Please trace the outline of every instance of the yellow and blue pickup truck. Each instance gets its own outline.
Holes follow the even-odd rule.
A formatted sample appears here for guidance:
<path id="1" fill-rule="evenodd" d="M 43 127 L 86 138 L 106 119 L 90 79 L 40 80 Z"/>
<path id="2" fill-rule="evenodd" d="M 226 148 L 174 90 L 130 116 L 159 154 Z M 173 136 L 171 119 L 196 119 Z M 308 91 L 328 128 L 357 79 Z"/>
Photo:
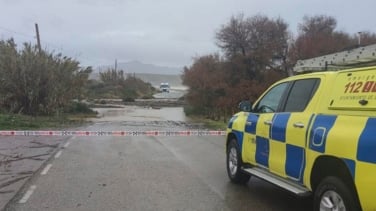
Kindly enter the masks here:
<path id="1" fill-rule="evenodd" d="M 247 183 L 251 175 L 263 179 L 300 196 L 313 195 L 314 210 L 376 210 L 376 67 L 365 67 L 338 71 L 318 72 L 294 76 L 281 80 L 273 85 L 248 109 L 244 109 L 231 118 L 228 125 L 226 144 L 227 170 L 230 180 L 235 183 Z M 241 103 L 240 107 L 248 108 Z"/>

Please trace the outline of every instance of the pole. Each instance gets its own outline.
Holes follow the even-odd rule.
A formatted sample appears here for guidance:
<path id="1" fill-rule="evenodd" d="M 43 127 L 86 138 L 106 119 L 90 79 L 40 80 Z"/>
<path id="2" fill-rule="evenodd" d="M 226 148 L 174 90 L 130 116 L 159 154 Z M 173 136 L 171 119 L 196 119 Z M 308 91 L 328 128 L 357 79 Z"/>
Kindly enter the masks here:
<path id="1" fill-rule="evenodd" d="M 41 45 L 39 31 L 38 25 L 39 24 L 35 23 L 36 35 L 37 40 L 37 44 L 39 52 L 40 54 L 41 50 Z"/>
<path id="2" fill-rule="evenodd" d="M 117 59 L 115 59 L 115 71 L 117 71 Z"/>
<path id="3" fill-rule="evenodd" d="M 358 47 L 360 47 L 360 46 L 361 42 L 360 44 L 361 40 L 361 36 L 362 32 L 358 32 Z"/>

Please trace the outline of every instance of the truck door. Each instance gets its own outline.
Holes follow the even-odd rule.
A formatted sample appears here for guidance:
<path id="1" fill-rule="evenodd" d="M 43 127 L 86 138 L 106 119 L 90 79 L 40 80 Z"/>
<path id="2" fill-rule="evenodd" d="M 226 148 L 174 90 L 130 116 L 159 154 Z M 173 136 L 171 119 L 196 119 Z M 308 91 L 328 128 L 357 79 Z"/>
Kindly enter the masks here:
<path id="1" fill-rule="evenodd" d="M 253 109 L 253 113 L 249 117 L 247 124 L 253 126 L 253 130 L 249 130 L 253 134 L 250 134 L 250 143 L 248 147 L 249 152 L 248 154 L 252 163 L 256 165 L 264 167 L 269 169 L 270 143 L 269 139 L 270 135 L 270 128 L 272 124 L 273 116 L 278 110 L 289 85 L 289 82 L 278 84 L 268 90 L 268 91 L 255 106 Z M 248 132 L 247 127 L 246 128 L 245 132 Z"/>
<path id="2" fill-rule="evenodd" d="M 315 93 L 321 79 L 314 78 L 312 79 L 304 79 L 293 81 L 290 85 L 289 89 L 280 108 L 280 111 L 274 114 L 270 128 L 269 140 L 270 140 L 269 170 L 281 176 L 290 178 L 302 182 L 305 164 L 306 155 L 305 151 L 307 142 L 307 132 L 312 116 L 312 112 L 305 112 L 306 109 L 309 109 L 308 105 Z"/>

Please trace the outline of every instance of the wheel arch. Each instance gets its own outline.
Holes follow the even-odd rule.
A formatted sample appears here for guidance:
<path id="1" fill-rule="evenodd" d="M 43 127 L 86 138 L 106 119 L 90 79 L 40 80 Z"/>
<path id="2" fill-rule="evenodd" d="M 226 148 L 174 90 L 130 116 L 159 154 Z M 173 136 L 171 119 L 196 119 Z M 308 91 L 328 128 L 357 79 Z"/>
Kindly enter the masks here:
<path id="1" fill-rule="evenodd" d="M 227 135 L 226 146 L 226 151 L 227 149 L 229 144 L 232 139 L 235 139 L 236 141 L 237 146 L 239 147 L 239 139 L 236 135 L 236 134 L 237 133 L 231 132 Z"/>
<path id="2" fill-rule="evenodd" d="M 311 174 L 310 178 L 310 182 L 313 193 L 314 192 L 322 180 L 327 177 L 332 176 L 337 178 L 344 182 L 349 189 L 354 193 L 357 200 L 359 202 L 358 195 L 353 176 L 352 175 L 349 168 L 344 161 L 340 158 L 333 156 L 324 155 L 317 158 L 314 163 Z"/>

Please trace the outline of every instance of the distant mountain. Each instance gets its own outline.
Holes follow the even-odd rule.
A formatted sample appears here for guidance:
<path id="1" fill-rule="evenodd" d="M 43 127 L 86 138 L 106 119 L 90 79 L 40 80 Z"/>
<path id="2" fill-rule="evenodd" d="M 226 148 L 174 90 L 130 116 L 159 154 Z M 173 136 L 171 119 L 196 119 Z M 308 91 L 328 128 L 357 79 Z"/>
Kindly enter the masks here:
<path id="1" fill-rule="evenodd" d="M 183 68 L 179 68 L 159 66 L 151 64 L 145 64 L 141 62 L 137 61 L 130 61 L 132 62 L 118 63 L 117 70 L 124 70 L 125 73 L 129 75 L 135 76 L 146 82 L 150 83 L 155 87 L 159 87 L 160 83 L 168 83 L 172 88 L 181 89 L 186 89 L 186 87 L 182 85 L 182 81 L 181 76 L 183 72 Z M 90 74 L 90 79 L 99 80 L 99 72 L 103 72 L 110 68 L 114 68 L 114 66 L 107 65 L 105 66 L 100 66 L 94 69 L 94 72 Z"/>
<path id="2" fill-rule="evenodd" d="M 119 70 L 124 70 L 125 73 L 144 73 L 155 74 L 176 75 L 181 75 L 183 71 L 183 68 L 172 67 L 153 65 L 155 64 L 147 64 L 137 61 L 132 61 L 128 62 L 124 62 L 118 63 L 117 68 Z M 104 66 L 100 66 L 95 69 L 99 72 L 107 70 L 109 68 L 114 68 L 114 65 L 108 65 Z"/>

